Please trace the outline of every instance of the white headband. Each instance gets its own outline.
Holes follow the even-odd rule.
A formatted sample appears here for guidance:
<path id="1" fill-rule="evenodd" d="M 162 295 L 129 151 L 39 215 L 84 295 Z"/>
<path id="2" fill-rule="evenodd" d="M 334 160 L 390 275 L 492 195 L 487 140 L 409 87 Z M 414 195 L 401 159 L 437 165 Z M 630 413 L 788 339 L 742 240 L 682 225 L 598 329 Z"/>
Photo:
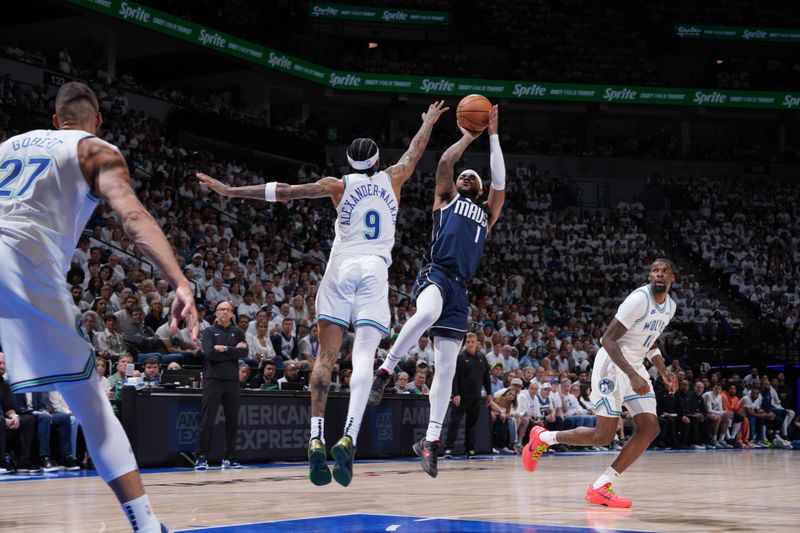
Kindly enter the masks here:
<path id="1" fill-rule="evenodd" d="M 366 170 L 372 168 L 378 160 L 379 156 L 379 150 L 374 155 L 368 159 L 364 161 L 356 161 L 351 158 L 348 153 L 347 160 L 351 167 L 357 170 Z"/>
<path id="2" fill-rule="evenodd" d="M 475 171 L 471 169 L 466 169 L 460 173 L 460 175 L 469 174 L 473 175 L 479 181 L 481 181 L 481 178 L 479 174 Z"/>

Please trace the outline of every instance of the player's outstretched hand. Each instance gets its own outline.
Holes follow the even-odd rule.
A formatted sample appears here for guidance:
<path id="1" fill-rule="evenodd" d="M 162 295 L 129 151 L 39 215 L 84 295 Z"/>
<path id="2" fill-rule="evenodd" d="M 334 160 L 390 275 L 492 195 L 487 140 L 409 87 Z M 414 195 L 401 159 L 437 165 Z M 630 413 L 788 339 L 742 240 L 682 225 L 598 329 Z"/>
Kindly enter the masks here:
<path id="1" fill-rule="evenodd" d="M 196 173 L 196 175 L 200 184 L 205 187 L 206 187 L 223 196 L 228 196 L 229 192 L 229 187 L 218 180 L 210 176 L 200 172 Z"/>
<path id="2" fill-rule="evenodd" d="M 435 102 L 429 106 L 428 110 L 421 115 L 423 122 L 428 121 L 435 124 L 439 117 L 450 109 L 449 107 L 444 107 L 444 100 L 440 100 L 442 101 Z"/>
<path id="3" fill-rule="evenodd" d="M 193 343 L 196 343 L 199 333 L 198 315 L 191 289 L 188 286 L 178 287 L 175 292 L 175 298 L 172 304 L 171 311 L 170 326 L 171 334 L 175 334 L 179 323 L 181 319 L 185 320 L 186 326 L 190 333 Z"/>
<path id="4" fill-rule="evenodd" d="M 489 112 L 488 133 L 490 135 L 494 135 L 498 133 L 498 105 L 494 104 Z"/>
<path id="5" fill-rule="evenodd" d="M 459 130 L 461 131 L 464 136 L 469 136 L 473 141 L 479 137 L 483 132 L 483 130 L 479 131 L 475 131 L 469 130 L 465 128 L 460 125 L 458 125 Z"/>

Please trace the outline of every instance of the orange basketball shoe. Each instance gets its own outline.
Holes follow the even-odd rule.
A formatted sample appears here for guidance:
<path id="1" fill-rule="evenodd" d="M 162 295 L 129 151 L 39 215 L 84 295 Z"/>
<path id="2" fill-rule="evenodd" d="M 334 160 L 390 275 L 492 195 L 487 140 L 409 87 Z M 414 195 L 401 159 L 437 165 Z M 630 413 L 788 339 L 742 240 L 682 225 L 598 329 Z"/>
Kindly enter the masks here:
<path id="1" fill-rule="evenodd" d="M 533 472 L 537 467 L 542 454 L 549 448 L 549 445 L 543 442 L 540 438 L 540 434 L 547 430 L 541 426 L 536 426 L 531 429 L 529 436 L 529 444 L 523 448 L 522 455 L 522 462 L 525 469 L 529 472 Z"/>
<path id="2" fill-rule="evenodd" d="M 628 508 L 632 506 L 632 501 L 628 499 L 618 496 L 611 487 L 611 483 L 607 483 L 596 489 L 592 487 L 594 486 L 590 484 L 585 495 L 585 500 L 590 503 L 598 505 L 604 505 L 609 507 L 622 508 Z"/>

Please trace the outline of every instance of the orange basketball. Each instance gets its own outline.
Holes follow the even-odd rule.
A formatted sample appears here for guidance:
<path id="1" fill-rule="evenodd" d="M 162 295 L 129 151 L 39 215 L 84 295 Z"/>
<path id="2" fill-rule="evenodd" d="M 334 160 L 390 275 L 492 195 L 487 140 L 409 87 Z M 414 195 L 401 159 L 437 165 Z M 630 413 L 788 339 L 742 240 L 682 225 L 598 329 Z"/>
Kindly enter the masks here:
<path id="1" fill-rule="evenodd" d="M 491 103 L 486 97 L 476 94 L 472 94 L 462 98 L 457 107 L 456 114 L 456 118 L 458 125 L 473 132 L 478 132 L 482 131 L 488 126 L 489 118 L 489 113 L 492 107 Z"/>

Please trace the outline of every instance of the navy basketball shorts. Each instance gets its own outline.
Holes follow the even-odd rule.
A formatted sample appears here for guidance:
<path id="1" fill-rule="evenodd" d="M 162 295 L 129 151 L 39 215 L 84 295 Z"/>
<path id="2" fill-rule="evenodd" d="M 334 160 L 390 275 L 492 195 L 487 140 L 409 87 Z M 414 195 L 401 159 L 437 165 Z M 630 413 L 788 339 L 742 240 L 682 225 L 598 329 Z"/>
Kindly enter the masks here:
<path id="1" fill-rule="evenodd" d="M 467 289 L 458 282 L 452 274 L 445 271 L 436 265 L 426 265 L 419 273 L 415 282 L 413 295 L 416 300 L 421 291 L 433 284 L 439 288 L 443 301 L 442 311 L 438 319 L 431 328 L 432 336 L 446 337 L 461 340 L 465 334 L 468 321 L 469 307 Z"/>

